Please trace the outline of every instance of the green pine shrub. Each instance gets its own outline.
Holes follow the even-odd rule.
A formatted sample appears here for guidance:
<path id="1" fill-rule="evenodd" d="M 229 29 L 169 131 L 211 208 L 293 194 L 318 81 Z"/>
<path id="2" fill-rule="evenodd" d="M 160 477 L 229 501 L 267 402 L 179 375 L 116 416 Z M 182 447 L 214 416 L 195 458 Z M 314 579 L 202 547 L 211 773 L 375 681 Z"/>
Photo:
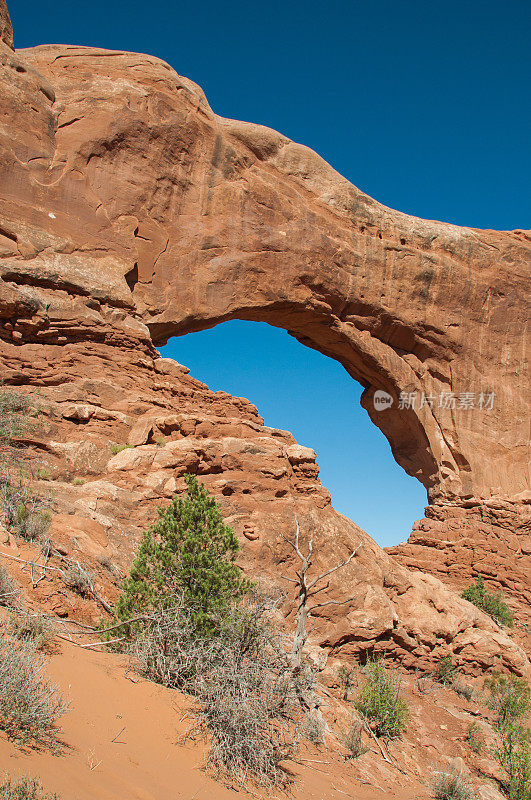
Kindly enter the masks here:
<path id="1" fill-rule="evenodd" d="M 504 601 L 501 592 L 489 593 L 486 588 L 483 577 L 479 575 L 475 582 L 462 592 L 462 597 L 475 605 L 501 624 L 510 628 L 514 627 L 514 614 Z"/>
<path id="2" fill-rule="evenodd" d="M 186 496 L 175 497 L 167 508 L 159 510 L 159 518 L 151 528 L 145 532 L 129 575 L 126 579 L 116 609 L 118 619 L 125 621 L 135 616 L 167 608 L 179 597 L 190 613 L 197 632 L 203 635 L 211 635 L 217 625 L 216 618 L 246 594 L 253 585 L 244 576 L 235 562 L 240 546 L 232 529 L 224 523 L 219 505 L 195 476 L 186 475 Z M 131 635 L 135 623 L 124 628 L 126 635 Z"/>
<path id="3" fill-rule="evenodd" d="M 376 735 L 391 738 L 399 738 L 406 726 L 409 714 L 408 706 L 400 694 L 401 681 L 395 670 L 386 669 L 382 660 L 369 660 L 363 669 L 367 682 L 360 692 L 355 702 L 355 707 L 367 720 L 371 728 Z"/>
<path id="4" fill-rule="evenodd" d="M 281 763 L 293 754 L 300 739 L 315 736 L 320 720 L 318 705 L 309 702 L 314 696 L 314 672 L 306 664 L 294 670 L 284 639 L 275 632 L 271 616 L 279 600 L 259 593 L 236 564 L 239 544 L 233 530 L 224 523 L 219 506 L 194 476 L 186 475 L 186 495 L 174 498 L 168 507 L 160 510 L 158 519 L 144 535 L 117 604 L 116 615 L 124 624 L 113 628 L 109 639 L 122 636 L 127 640 L 117 645 L 128 651 L 137 670 L 147 677 L 165 686 L 187 692 L 196 698 L 199 726 L 209 737 L 207 764 L 234 784 L 243 785 L 249 780 L 263 786 L 285 786 L 290 780 Z"/>

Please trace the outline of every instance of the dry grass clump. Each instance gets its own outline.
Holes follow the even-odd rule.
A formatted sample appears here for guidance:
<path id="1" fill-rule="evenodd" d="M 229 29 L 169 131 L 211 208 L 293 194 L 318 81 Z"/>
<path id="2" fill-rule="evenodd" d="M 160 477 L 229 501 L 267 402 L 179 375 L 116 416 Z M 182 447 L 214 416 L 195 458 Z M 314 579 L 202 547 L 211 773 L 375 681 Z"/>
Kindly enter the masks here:
<path id="1" fill-rule="evenodd" d="M 160 683 L 189 692 L 199 700 L 199 727 L 209 734 L 210 744 L 207 763 L 218 774 L 223 774 L 240 786 L 250 780 L 263 786 L 279 786 L 287 783 L 287 776 L 281 765 L 282 760 L 292 755 L 297 743 L 307 732 L 307 715 L 304 707 L 305 699 L 313 688 L 313 675 L 305 669 L 294 670 L 277 635 L 264 618 L 265 603 L 257 597 L 247 598 L 240 608 L 227 611 L 222 627 L 215 636 L 199 636 L 190 616 L 182 607 L 159 613 L 132 643 L 132 653 L 143 674 Z"/>
<path id="2" fill-rule="evenodd" d="M 18 600 L 20 596 L 20 589 L 5 567 L 0 564 L 0 606 L 11 607 L 16 606 Z"/>
<path id="3" fill-rule="evenodd" d="M 46 508 L 47 502 L 33 493 L 28 483 L 20 477 L 17 483 L 4 481 L 0 487 L 0 503 L 2 507 L 6 523 L 16 534 L 28 541 L 38 541 L 48 533 L 51 521 L 51 512 Z"/>
<path id="4" fill-rule="evenodd" d="M 467 732 L 467 740 L 472 751 L 479 755 L 482 752 L 485 746 L 485 739 L 480 727 L 475 721 L 469 725 Z"/>
<path id="5" fill-rule="evenodd" d="M 57 732 L 56 723 L 59 717 L 67 711 L 67 705 L 55 686 L 48 681 L 44 675 L 45 662 L 43 658 L 36 653 L 34 644 L 26 639 L 16 641 L 5 636 L 0 641 L 0 728 L 12 739 L 37 747 L 53 747 L 57 745 Z"/>
<path id="6" fill-rule="evenodd" d="M 110 447 L 112 455 L 116 455 L 126 449 L 133 449 L 134 445 L 125 444 L 111 443 Z"/>
<path id="7" fill-rule="evenodd" d="M 66 585 L 73 591 L 83 597 L 90 597 L 93 593 L 93 583 L 92 578 L 89 572 L 80 567 L 70 566 L 65 572 L 63 578 Z"/>
<path id="8" fill-rule="evenodd" d="M 0 800 L 60 800 L 57 794 L 50 794 L 44 791 L 41 785 L 37 779 L 26 776 L 19 778 L 16 782 L 6 774 L 0 786 Z"/>
<path id="9" fill-rule="evenodd" d="M 435 771 L 432 776 L 430 783 L 430 787 L 436 800 L 473 800 L 476 796 L 475 792 L 469 781 L 468 777 L 460 770 L 455 769 L 449 772 L 439 771 Z"/>
<path id="10" fill-rule="evenodd" d="M 34 614 L 27 611 L 23 611 L 19 613 L 12 614 L 9 623 L 9 633 L 18 640 L 31 642 L 35 649 L 44 651 L 49 650 L 54 639 L 55 631 L 52 621 L 45 617 L 39 614 Z"/>
<path id="11" fill-rule="evenodd" d="M 357 758 L 366 753 L 370 749 L 362 744 L 362 735 L 364 727 L 363 721 L 355 716 L 352 722 L 351 726 L 343 737 L 343 743 L 348 751 L 347 758 Z"/>
<path id="12" fill-rule="evenodd" d="M 457 678 L 457 667 L 454 663 L 450 655 L 447 655 L 440 660 L 436 666 L 435 675 L 436 680 L 446 686 L 451 686 Z"/>
<path id="13" fill-rule="evenodd" d="M 474 688 L 469 684 L 465 682 L 458 678 L 453 679 L 452 687 L 459 696 L 468 701 L 472 700 L 474 696 Z"/>

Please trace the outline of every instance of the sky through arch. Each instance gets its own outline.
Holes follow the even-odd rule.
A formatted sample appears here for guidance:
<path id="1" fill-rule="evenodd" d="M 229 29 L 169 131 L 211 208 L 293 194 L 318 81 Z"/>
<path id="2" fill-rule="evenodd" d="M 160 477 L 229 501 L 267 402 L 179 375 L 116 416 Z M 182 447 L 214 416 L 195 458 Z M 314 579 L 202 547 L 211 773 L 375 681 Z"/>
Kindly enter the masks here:
<path id="1" fill-rule="evenodd" d="M 334 507 L 366 530 L 382 546 L 392 545 L 407 539 L 414 521 L 422 516 L 427 501 L 425 488 L 415 479 L 407 475 L 394 460 L 389 443 L 358 403 L 363 388 L 352 379 L 339 363 L 301 344 L 284 331 L 264 323 L 232 320 L 205 331 L 172 338 L 161 350 L 161 355 L 174 359 L 190 368 L 191 374 L 215 391 L 220 389 L 252 400 L 268 425 L 289 430 L 301 445 L 312 447 L 317 453 L 321 482 L 330 490 Z"/>

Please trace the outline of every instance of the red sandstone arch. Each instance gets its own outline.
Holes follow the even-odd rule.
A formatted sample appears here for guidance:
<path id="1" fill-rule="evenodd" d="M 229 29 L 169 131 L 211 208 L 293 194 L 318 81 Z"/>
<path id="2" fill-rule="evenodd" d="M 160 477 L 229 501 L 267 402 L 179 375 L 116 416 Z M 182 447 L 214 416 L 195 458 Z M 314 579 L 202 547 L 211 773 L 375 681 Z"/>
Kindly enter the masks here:
<path id="1" fill-rule="evenodd" d="M 528 453 L 524 294 L 528 273 L 530 245 L 528 233 L 479 231 L 414 218 L 386 208 L 356 189 L 313 152 L 264 127 L 217 118 L 200 89 L 156 58 L 83 48 L 44 46 L 14 54 L 6 43 L 1 51 L 9 84 L 39 110 L 36 116 L 21 102 L 10 107 L 12 129 L 24 131 L 24 139 L 13 142 L 4 129 L 4 180 L 9 182 L 3 214 L 4 276 L 29 285 L 53 279 L 73 293 L 91 294 L 145 322 L 155 343 L 233 318 L 260 320 L 286 329 L 300 341 L 339 361 L 365 388 L 363 404 L 389 440 L 396 460 L 427 487 L 431 498 L 512 497 L 528 489 L 527 462 Z M 492 411 L 438 408 L 440 392 L 495 392 Z M 434 408 L 398 409 L 399 392 L 435 397 Z M 378 388 L 394 397 L 393 407 L 376 412 L 371 399 Z M 31 206 L 30 224 L 9 238 L 23 206 Z"/>

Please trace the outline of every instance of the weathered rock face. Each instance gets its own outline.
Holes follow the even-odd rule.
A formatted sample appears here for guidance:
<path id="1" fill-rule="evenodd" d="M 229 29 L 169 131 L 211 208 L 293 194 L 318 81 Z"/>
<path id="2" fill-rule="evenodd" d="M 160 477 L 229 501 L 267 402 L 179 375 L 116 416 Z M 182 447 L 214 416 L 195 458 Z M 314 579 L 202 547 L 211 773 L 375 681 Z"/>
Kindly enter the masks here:
<path id="1" fill-rule="evenodd" d="M 147 56 L 75 47 L 45 46 L 13 53 L 7 14 L 0 0 L 2 115 L 0 119 L 0 355 L 5 380 L 31 391 L 37 386 L 50 415 L 50 438 L 41 444 L 57 479 L 90 474 L 97 478 L 80 487 L 56 485 L 61 535 L 66 531 L 65 510 L 102 526 L 115 552 L 128 553 L 159 502 L 181 487 L 184 470 L 198 472 L 218 496 L 245 544 L 244 558 L 278 583 L 278 565 L 289 558 L 279 532 L 292 532 L 296 515 L 306 536 L 314 535 L 321 563 L 329 564 L 364 538 L 359 557 L 329 587 L 334 600 L 352 592 L 353 605 L 329 607 L 316 630 L 321 644 L 349 652 L 381 648 L 409 663 L 433 659 L 452 648 L 475 670 L 498 661 L 522 672 L 524 654 L 487 619 L 433 578 L 408 572 L 330 506 L 329 496 L 318 481 L 314 455 L 285 433 L 268 430 L 249 403 L 215 393 L 159 359 L 155 347 L 172 335 L 197 330 L 234 317 L 268 321 L 339 361 L 366 389 L 362 403 L 389 440 L 398 463 L 424 483 L 443 511 L 469 498 L 514 497 L 526 489 L 527 404 L 523 350 L 523 298 L 531 241 L 525 232 L 502 233 L 477 231 L 416 219 L 385 208 L 353 187 L 314 153 L 269 129 L 216 117 L 200 89 L 159 60 Z M 443 407 L 438 398 L 451 392 L 494 393 L 493 409 Z M 372 401 L 376 390 L 388 391 L 393 407 L 378 411 Z M 417 396 L 415 408 L 399 408 L 401 392 Z M 133 446 L 111 458 L 109 439 Z M 154 440 L 159 434 L 170 438 L 162 448 Z"/>
<path id="2" fill-rule="evenodd" d="M 156 517 L 156 510 L 184 487 L 183 473 L 195 472 L 222 504 L 225 519 L 234 527 L 242 544 L 242 564 L 268 587 L 288 591 L 284 608 L 287 628 L 293 629 L 295 601 L 283 576 L 292 577 L 298 565 L 282 535 L 293 539 L 298 519 L 303 547 L 314 539 L 314 575 L 345 559 L 362 542 L 360 549 L 348 566 L 330 576 L 330 586 L 319 594 L 320 601 L 332 603 L 316 611 L 312 639 L 316 661 L 324 665 L 327 655 L 358 656 L 367 652 L 385 653 L 407 667 L 431 668 L 442 656 L 453 652 L 466 671 L 477 674 L 495 665 L 522 673 L 528 668 L 524 651 L 486 616 L 454 594 L 436 578 L 407 570 L 386 553 L 350 520 L 337 513 L 330 504 L 330 494 L 320 485 L 314 450 L 298 445 L 289 433 L 265 426 L 255 407 L 246 400 L 210 390 L 175 362 L 142 351 L 140 339 L 137 347 L 80 342 L 60 346 L 25 344 L 6 347 L 6 379 L 12 384 L 24 373 L 27 385 L 23 387 L 41 408 L 44 432 L 35 436 L 35 457 L 52 479 L 39 485 L 44 493 L 53 488 L 52 538 L 63 553 L 98 574 L 100 593 L 112 601 L 116 592 L 101 566 L 108 558 L 124 573 L 143 529 Z M 78 616 L 87 612 L 79 598 L 63 599 L 43 581 L 30 595 L 58 614 Z M 112 443 L 125 445 L 120 452 Z"/>
<path id="3" fill-rule="evenodd" d="M 408 542 L 385 550 L 407 567 L 432 573 L 450 586 L 461 591 L 473 581 L 477 575 L 482 575 L 490 590 L 501 591 L 516 613 L 517 620 L 526 626 L 528 637 L 531 632 L 531 590 L 529 579 L 531 572 L 531 516 L 529 504 L 517 502 L 505 502 L 493 499 L 485 502 L 472 501 L 451 506 L 434 504 L 426 508 L 426 518 L 416 522 Z"/>
<path id="4" fill-rule="evenodd" d="M 4 0 L 1 0 L 0 5 L 0 42 L 6 45 L 11 49 L 13 49 L 13 30 L 8 10 Z"/>
<path id="5" fill-rule="evenodd" d="M 432 497 L 510 497 L 527 489 L 528 402 L 525 364 L 524 297 L 531 250 L 530 235 L 472 230 L 413 218 L 383 207 L 351 185 L 312 151 L 260 126 L 221 119 L 211 111 L 200 89 L 157 59 L 131 54 L 72 47 L 43 46 L 7 57 L 7 85 L 19 101 L 10 103 L 3 121 L 4 170 L 4 278 L 31 285 L 46 280 L 133 309 L 147 325 L 156 345 L 170 336 L 204 328 L 232 317 L 263 320 L 285 328 L 305 343 L 339 360 L 366 388 L 363 405 L 388 438 L 397 461 L 428 488 Z M 440 396 L 465 392 L 494 394 L 493 409 L 439 407 Z M 371 398 L 377 388 L 391 393 L 393 407 L 376 412 Z M 398 409 L 399 393 L 416 394 L 416 409 Z"/>

